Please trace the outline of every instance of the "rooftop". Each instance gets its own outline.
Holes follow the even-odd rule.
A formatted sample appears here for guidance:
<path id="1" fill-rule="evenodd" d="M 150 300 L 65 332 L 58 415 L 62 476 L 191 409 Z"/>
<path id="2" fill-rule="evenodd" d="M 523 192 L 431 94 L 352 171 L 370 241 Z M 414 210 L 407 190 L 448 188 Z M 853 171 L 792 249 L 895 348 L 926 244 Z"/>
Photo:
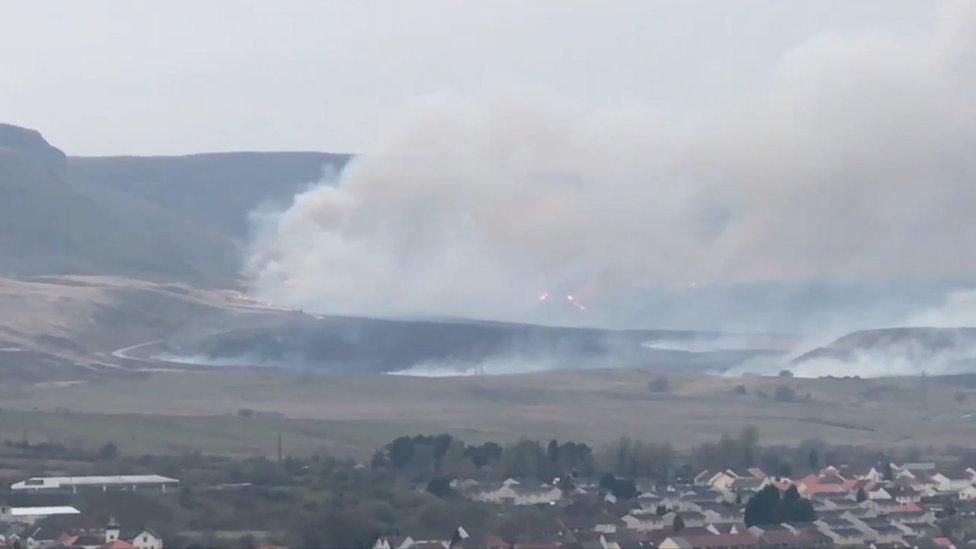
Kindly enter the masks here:
<path id="1" fill-rule="evenodd" d="M 45 489 L 66 486 L 99 485 L 150 484 L 177 484 L 179 480 L 158 475 L 119 475 L 115 476 L 89 476 L 67 477 L 34 477 L 11 485 L 11 489 L 16 490 Z"/>

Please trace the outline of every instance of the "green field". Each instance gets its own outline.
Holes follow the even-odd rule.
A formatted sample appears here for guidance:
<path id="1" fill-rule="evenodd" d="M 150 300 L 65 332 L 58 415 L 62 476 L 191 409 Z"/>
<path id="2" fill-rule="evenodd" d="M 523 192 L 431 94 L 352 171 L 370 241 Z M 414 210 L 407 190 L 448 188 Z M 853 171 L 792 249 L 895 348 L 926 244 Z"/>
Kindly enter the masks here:
<path id="1" fill-rule="evenodd" d="M 19 442 L 25 435 L 30 443 L 55 442 L 89 448 L 108 443 L 115 443 L 122 452 L 129 454 L 202 452 L 240 456 L 273 456 L 277 451 L 277 442 L 280 435 L 284 451 L 290 455 L 323 454 L 363 458 L 369 449 L 381 446 L 405 431 L 425 432 L 430 429 L 418 423 L 415 427 L 372 421 L 342 421 L 291 419 L 280 416 L 259 415 L 247 418 L 234 415 L 192 416 L 154 416 L 132 414 L 118 415 L 11 410 L 0 411 L 0 438 Z M 465 437 L 472 441 L 479 437 Z"/>
<path id="2" fill-rule="evenodd" d="M 973 392 L 950 380 L 909 378 L 863 379 L 791 379 L 760 377 L 727 378 L 711 376 L 672 377 L 668 393 L 650 392 L 646 384 L 657 375 L 633 369 L 590 371 L 569 371 L 490 377 L 419 378 L 379 375 L 314 375 L 276 370 L 215 370 L 202 372 L 158 373 L 141 378 L 105 378 L 69 386 L 34 385 L 0 386 L 0 437 L 18 441 L 25 432 L 32 441 L 54 441 L 91 447 L 113 441 L 125 453 L 201 451 L 236 455 L 275 455 L 279 434 L 288 454 L 324 453 L 367 457 L 373 449 L 402 434 L 449 432 L 471 442 L 486 440 L 511 441 L 522 437 L 584 441 L 597 445 L 627 436 L 688 447 L 739 432 L 746 425 L 757 425 L 765 442 L 791 444 L 816 436 L 832 443 L 883 446 L 976 444 L 976 424 L 970 419 L 976 411 L 976 394 L 960 402 L 954 398 L 956 391 Z M 798 397 L 797 402 L 779 402 L 770 396 L 781 386 L 791 387 Z M 253 417 L 242 417 L 242 409 L 253 411 Z"/>

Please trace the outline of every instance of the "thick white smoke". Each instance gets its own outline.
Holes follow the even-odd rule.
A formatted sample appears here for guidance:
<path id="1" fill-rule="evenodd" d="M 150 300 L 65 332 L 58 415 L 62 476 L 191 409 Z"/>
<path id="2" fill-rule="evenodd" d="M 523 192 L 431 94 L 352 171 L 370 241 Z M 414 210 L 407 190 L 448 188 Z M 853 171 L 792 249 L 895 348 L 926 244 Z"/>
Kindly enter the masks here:
<path id="1" fill-rule="evenodd" d="M 692 299 L 700 291 L 721 292 L 756 284 L 802 285 L 821 282 L 862 285 L 973 280 L 976 266 L 976 85 L 976 11 L 970 3 L 947 9 L 928 41 L 917 43 L 879 34 L 819 37 L 784 54 L 769 87 L 750 105 L 729 105 L 727 115 L 704 123 L 668 120 L 643 109 L 589 109 L 533 89 L 488 99 L 437 95 L 408 112 L 373 149 L 353 159 L 336 182 L 327 181 L 299 195 L 288 210 L 265 221 L 248 251 L 255 292 L 268 301 L 324 312 L 389 316 L 450 316 L 608 324 L 641 309 L 643 301 Z M 588 310 L 537 301 L 543 291 L 560 299 L 573 294 Z M 668 324 L 668 319 L 650 319 L 643 324 Z"/>

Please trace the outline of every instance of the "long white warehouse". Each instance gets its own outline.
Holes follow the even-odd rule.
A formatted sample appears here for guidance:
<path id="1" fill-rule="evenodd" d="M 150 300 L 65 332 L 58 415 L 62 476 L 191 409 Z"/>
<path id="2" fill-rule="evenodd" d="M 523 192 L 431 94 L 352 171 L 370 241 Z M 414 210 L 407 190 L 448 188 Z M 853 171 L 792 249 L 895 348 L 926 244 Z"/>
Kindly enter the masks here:
<path id="1" fill-rule="evenodd" d="M 12 490 L 27 490 L 31 491 L 46 490 L 71 489 L 74 493 L 80 488 L 101 488 L 102 490 L 115 489 L 161 488 L 164 492 L 166 487 L 179 484 L 179 480 L 158 475 L 120 475 L 116 476 L 88 476 L 66 477 L 34 477 L 10 485 Z"/>
<path id="2" fill-rule="evenodd" d="M 77 508 L 69 506 L 26 507 L 16 507 L 0 506 L 0 519 L 4 522 L 27 522 L 32 523 L 38 520 L 52 516 L 59 515 L 70 515 L 79 514 L 80 512 Z"/>

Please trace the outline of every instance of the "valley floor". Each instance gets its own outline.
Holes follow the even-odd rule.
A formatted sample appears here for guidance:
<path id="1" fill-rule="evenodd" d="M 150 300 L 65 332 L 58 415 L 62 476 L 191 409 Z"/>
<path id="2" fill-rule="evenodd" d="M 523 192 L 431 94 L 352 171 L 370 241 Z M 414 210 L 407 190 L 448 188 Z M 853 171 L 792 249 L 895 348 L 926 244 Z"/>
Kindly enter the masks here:
<path id="1" fill-rule="evenodd" d="M 661 374 L 629 369 L 550 372 L 492 377 L 422 378 L 382 375 L 323 375 L 269 369 L 214 370 L 154 373 L 135 377 L 106 377 L 75 384 L 0 385 L 0 439 L 19 440 L 26 435 L 34 442 L 48 440 L 91 447 L 113 441 L 124 453 L 200 451 L 232 455 L 274 455 L 279 433 L 289 454 L 321 452 L 365 458 L 378 446 L 401 434 L 449 432 L 465 440 L 570 439 L 602 444 L 627 436 L 686 448 L 740 432 L 746 425 L 756 425 L 765 444 L 793 444 L 814 436 L 831 443 L 883 447 L 976 445 L 976 390 L 966 388 L 969 378 L 798 379 L 761 377 L 671 376 L 668 391 L 652 392 L 647 385 Z"/>

